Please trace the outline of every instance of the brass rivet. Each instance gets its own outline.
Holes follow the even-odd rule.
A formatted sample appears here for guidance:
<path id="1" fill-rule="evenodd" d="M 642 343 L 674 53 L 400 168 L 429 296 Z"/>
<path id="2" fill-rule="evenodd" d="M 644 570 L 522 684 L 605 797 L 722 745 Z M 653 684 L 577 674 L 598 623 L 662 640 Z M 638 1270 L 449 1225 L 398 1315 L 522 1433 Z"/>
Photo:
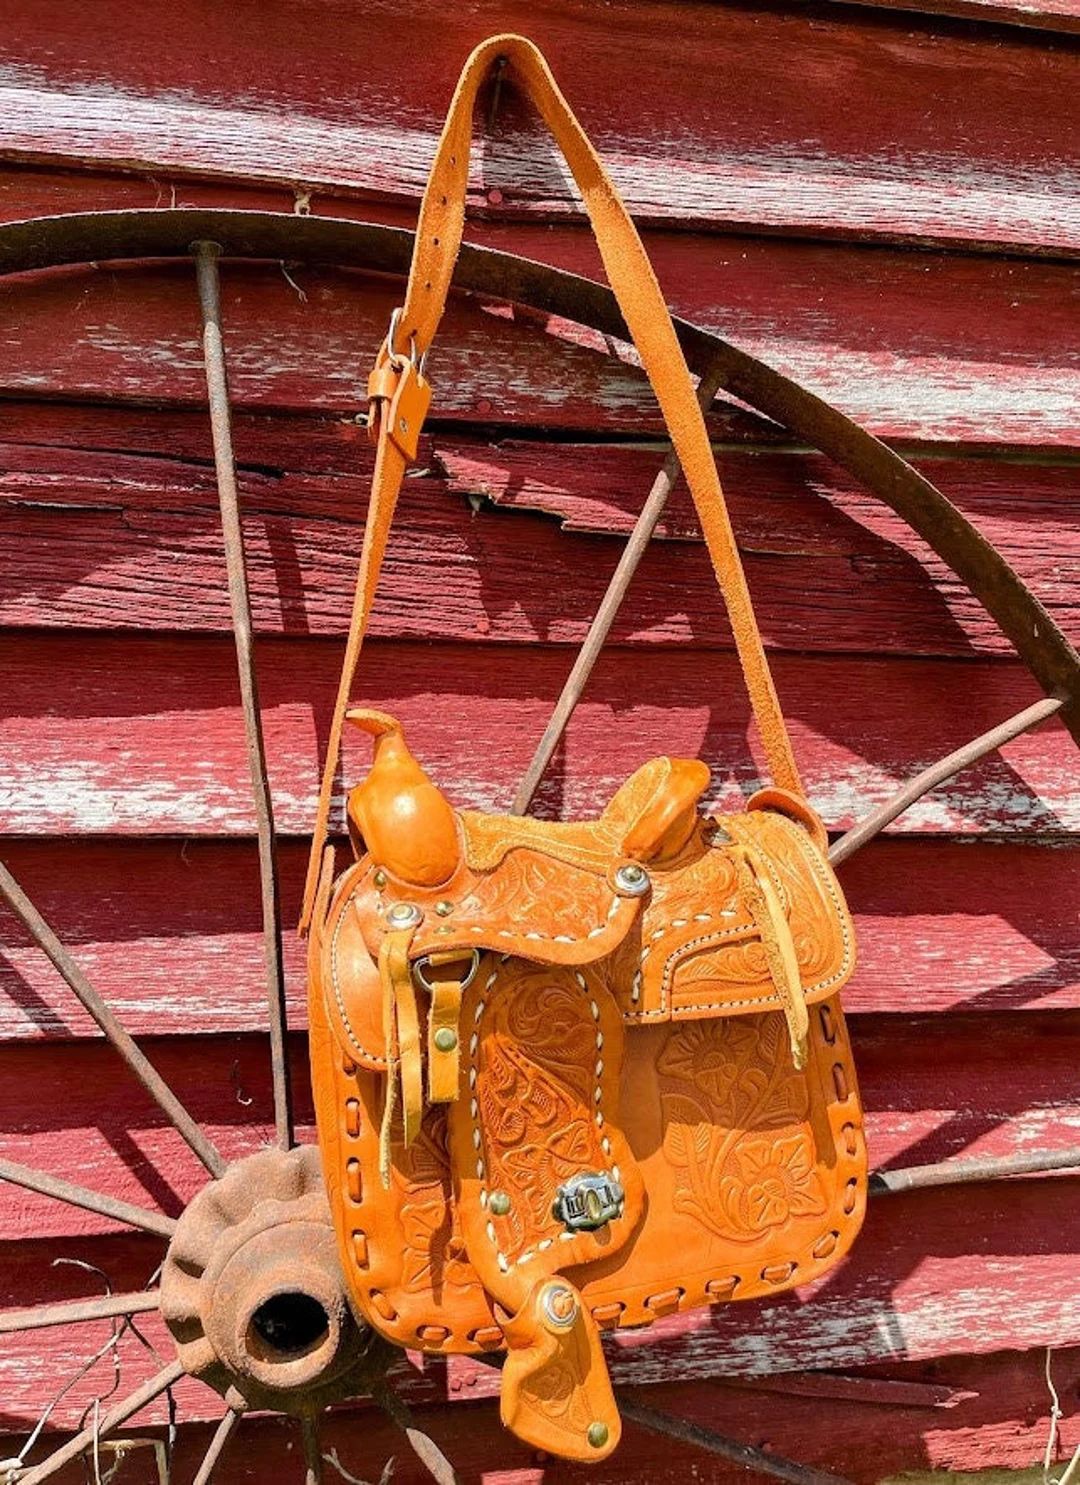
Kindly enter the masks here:
<path id="1" fill-rule="evenodd" d="M 587 1432 L 587 1439 L 590 1446 L 596 1449 L 602 1448 L 607 1443 L 609 1436 L 608 1426 L 601 1421 L 591 1423 Z"/>
<path id="2" fill-rule="evenodd" d="M 435 908 L 437 915 L 445 917 L 454 911 L 454 902 L 447 900 L 441 900 L 436 903 Z"/>
<path id="3" fill-rule="evenodd" d="M 376 888 L 380 889 L 386 886 L 387 880 L 386 872 L 381 869 L 377 869 L 373 876 L 373 882 Z"/>
<path id="4" fill-rule="evenodd" d="M 511 1208 L 511 1199 L 505 1191 L 496 1191 L 491 1194 L 489 1201 L 489 1208 L 493 1215 L 504 1216 L 508 1214 Z"/>
<path id="5" fill-rule="evenodd" d="M 441 1052 L 447 1053 L 453 1051 L 458 1046 L 458 1038 L 456 1033 L 448 1027 L 442 1027 L 435 1032 L 434 1041 L 435 1047 Z"/>
<path id="6" fill-rule="evenodd" d="M 406 418 L 402 418 L 399 420 L 399 424 L 401 431 L 405 432 L 408 428 L 408 424 Z"/>

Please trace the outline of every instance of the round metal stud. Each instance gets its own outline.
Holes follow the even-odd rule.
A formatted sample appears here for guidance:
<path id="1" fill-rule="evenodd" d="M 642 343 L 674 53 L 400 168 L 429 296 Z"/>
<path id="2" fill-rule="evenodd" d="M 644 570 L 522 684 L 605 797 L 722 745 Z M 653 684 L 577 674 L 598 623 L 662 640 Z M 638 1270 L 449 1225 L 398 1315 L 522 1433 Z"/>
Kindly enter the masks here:
<path id="1" fill-rule="evenodd" d="M 573 1290 L 567 1285 L 560 1283 L 552 1283 L 544 1290 L 541 1300 L 541 1307 L 548 1324 L 557 1329 L 569 1329 L 576 1321 L 579 1311 L 577 1298 Z"/>
<path id="2" fill-rule="evenodd" d="M 497 1190 L 491 1194 L 489 1201 L 489 1208 L 493 1215 L 504 1216 L 508 1214 L 511 1208 L 511 1199 L 505 1191 Z"/>
<path id="3" fill-rule="evenodd" d="M 615 886 L 620 892 L 630 896 L 642 896 L 650 889 L 651 881 L 648 872 L 637 863 L 629 862 L 618 868 L 614 875 Z"/>
<path id="4" fill-rule="evenodd" d="M 439 900 L 435 906 L 435 911 L 438 916 L 445 917 L 452 913 L 454 909 L 454 902 L 447 900 Z"/>
<path id="5" fill-rule="evenodd" d="M 587 1431 L 587 1441 L 592 1448 L 601 1449 L 609 1440 L 609 1430 L 607 1425 L 599 1421 L 592 1422 Z"/>
<path id="6" fill-rule="evenodd" d="M 381 889 L 385 887 L 387 882 L 387 875 L 385 871 L 380 868 L 373 873 L 373 884 L 377 889 Z"/>
<path id="7" fill-rule="evenodd" d="M 434 1044 L 438 1051 L 446 1053 L 452 1052 L 458 1046 L 458 1036 L 450 1027 L 441 1027 L 434 1034 Z"/>
<path id="8" fill-rule="evenodd" d="M 393 929 L 402 929 L 416 927 L 422 920 L 423 914 L 420 908 L 415 904 L 407 902 L 400 902 L 393 905 L 387 913 L 387 922 Z"/>

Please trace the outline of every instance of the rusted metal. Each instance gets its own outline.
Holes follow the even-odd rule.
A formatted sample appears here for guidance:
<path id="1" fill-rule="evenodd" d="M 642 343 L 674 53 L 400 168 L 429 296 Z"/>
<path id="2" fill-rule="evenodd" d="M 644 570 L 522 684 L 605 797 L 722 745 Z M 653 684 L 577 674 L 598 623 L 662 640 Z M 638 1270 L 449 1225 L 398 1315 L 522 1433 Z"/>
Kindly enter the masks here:
<path id="1" fill-rule="evenodd" d="M 77 1324 L 97 1320 L 151 1312 L 158 1308 L 159 1296 L 155 1289 L 141 1292 L 113 1294 L 89 1299 L 71 1300 L 50 1305 L 0 1311 L 0 1334 L 8 1334 L 69 1324 Z"/>
<path id="2" fill-rule="evenodd" d="M 227 1411 L 221 1418 L 193 1481 L 191 1485 L 209 1485 L 216 1467 L 246 1407 L 246 1402 L 238 1393 Z"/>
<path id="3" fill-rule="evenodd" d="M 216 1176 L 224 1171 L 225 1163 L 218 1151 L 93 987 L 80 967 L 4 864 L 0 862 L 0 890 L 9 905 L 127 1065 L 210 1173 Z"/>
<path id="4" fill-rule="evenodd" d="M 828 856 L 834 867 L 847 859 L 925 794 L 1014 738 L 1060 711 L 1065 702 L 1062 696 L 1044 698 L 942 758 L 913 777 L 900 790 L 834 842 L 829 849 Z"/>
<path id="5" fill-rule="evenodd" d="M 875 1195 L 896 1194 L 916 1189 L 959 1184 L 966 1184 L 1026 1175 L 1039 1175 L 1065 1170 L 1080 1170 L 1080 1147 L 1056 1151 L 1034 1151 L 1000 1157 L 975 1157 L 949 1160 L 912 1167 L 872 1172 L 870 1179 L 870 1194 Z"/>
<path id="6" fill-rule="evenodd" d="M 321 1485 L 323 1475 L 319 1420 L 316 1416 L 304 1416 L 301 1421 L 303 1451 L 305 1464 L 305 1485 Z"/>
<path id="7" fill-rule="evenodd" d="M 161 1310 L 186 1370 L 227 1398 L 239 1394 L 250 1407 L 304 1416 L 330 1403 L 368 1391 L 384 1370 L 390 1349 L 368 1328 L 357 1323 L 348 1304 L 317 1146 L 299 1146 L 287 1152 L 266 1148 L 233 1164 L 223 1177 L 196 1194 L 179 1220 L 161 1272 Z"/>
<path id="8" fill-rule="evenodd" d="M 952 1409 L 979 1396 L 977 1391 L 940 1384 L 847 1373 L 811 1372 L 781 1373 L 746 1376 L 725 1376 L 718 1380 L 725 1387 L 782 1394 L 788 1396 L 818 1397 L 893 1408 Z"/>
<path id="9" fill-rule="evenodd" d="M 51 1174 L 17 1164 L 7 1160 L 0 1160 L 0 1180 L 5 1180 L 75 1206 L 167 1238 L 171 1237 L 177 1225 L 175 1219 L 163 1214 L 108 1196 L 69 1182 Z"/>
<path id="10" fill-rule="evenodd" d="M 1054 620 L 1009 564 L 936 487 L 895 452 L 828 403 L 717 335 L 676 317 L 674 324 L 692 370 L 701 375 L 718 365 L 725 390 L 836 461 L 907 522 L 965 583 L 1006 635 L 1045 692 L 1067 697 L 1059 716 L 1080 743 L 1080 657 Z M 408 272 L 414 234 L 386 226 L 310 216 L 218 210 L 159 210 L 76 214 L 12 223 L 0 227 L 0 274 L 91 261 L 181 256 L 195 240 L 218 241 L 226 255 L 261 259 L 337 263 L 402 276 Z M 457 288 L 497 296 L 571 320 L 623 340 L 627 331 L 611 290 L 589 279 L 506 253 L 467 245 L 462 248 L 453 279 Z"/>
<path id="11" fill-rule="evenodd" d="M 528 810 L 540 781 L 579 701 L 681 470 L 680 460 L 673 450 L 667 456 L 637 519 L 547 725 L 515 795 L 511 809 L 514 815 L 524 815 Z M 710 408 L 722 381 L 722 372 L 717 366 L 702 377 L 697 390 L 698 400 L 703 410 Z"/>
<path id="12" fill-rule="evenodd" d="M 405 1435 L 413 1451 L 438 1485 L 457 1485 L 457 1476 L 449 1460 L 431 1437 L 417 1425 L 411 1411 L 402 1399 L 394 1393 L 384 1380 L 380 1380 L 372 1389 L 373 1398 L 391 1420 Z"/>
<path id="13" fill-rule="evenodd" d="M 220 244 L 204 239 L 193 244 L 202 321 L 202 341 L 232 620 L 248 757 L 256 816 L 262 905 L 264 958 L 268 1000 L 274 1112 L 278 1143 L 287 1151 L 294 1138 L 290 1074 L 288 1062 L 286 997 L 283 964 L 274 818 L 268 778 L 257 681 L 253 655 L 253 626 L 232 441 L 231 414 L 222 328 L 218 266 Z"/>
<path id="14" fill-rule="evenodd" d="M 177 1382 L 183 1374 L 183 1365 L 177 1360 L 172 1362 L 97 1420 L 90 1423 L 41 1463 L 33 1467 L 20 1478 L 19 1485 L 41 1485 L 92 1445 L 95 1437 L 104 1438 Z"/>
<path id="15" fill-rule="evenodd" d="M 794 1485 L 851 1485 L 842 1477 L 803 1465 L 771 1452 L 732 1439 L 678 1417 L 641 1404 L 631 1395 L 620 1389 L 616 1395 L 622 1418 L 650 1431 L 699 1448 L 756 1473 L 769 1475 Z"/>

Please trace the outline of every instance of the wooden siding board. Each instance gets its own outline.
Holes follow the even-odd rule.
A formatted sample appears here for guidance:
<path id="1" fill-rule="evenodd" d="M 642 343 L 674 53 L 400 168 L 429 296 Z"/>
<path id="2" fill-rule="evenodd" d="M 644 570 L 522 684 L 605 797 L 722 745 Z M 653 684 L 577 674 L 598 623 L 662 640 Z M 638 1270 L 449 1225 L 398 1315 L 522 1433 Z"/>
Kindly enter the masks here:
<path id="1" fill-rule="evenodd" d="M 815 1288 L 795 1291 L 771 1300 L 724 1306 L 660 1321 L 651 1330 L 615 1336 L 607 1347 L 617 1384 L 651 1387 L 678 1378 L 683 1385 L 719 1377 L 814 1369 L 843 1371 L 864 1366 L 1077 1344 L 1080 1316 L 1074 1291 L 1075 1243 L 1068 1235 L 1080 1215 L 1080 1182 L 1062 1177 L 1052 1181 L 1023 1181 L 1012 1190 L 1007 1211 L 994 1185 L 968 1189 L 961 1205 L 950 1192 L 928 1192 L 874 1205 L 854 1254 Z M 7 1409 L 27 1415 L 40 1404 L 43 1386 L 52 1386 L 72 1370 L 73 1356 L 85 1350 L 73 1333 L 60 1330 L 47 1356 L 41 1356 L 40 1336 L 13 1337 L 0 1355 L 0 1380 Z M 447 1364 L 450 1390 L 487 1398 L 497 1390 L 498 1376 L 481 1363 L 452 1357 Z M 182 1410 L 186 1417 L 207 1416 L 208 1394 L 185 1383 Z M 114 1239 L 102 1236 L 100 1250 L 86 1237 L 66 1250 L 107 1260 Z M 129 1286 L 140 1287 L 155 1264 L 153 1244 L 140 1244 L 142 1276 Z M 152 1316 L 144 1328 L 156 1342 L 162 1333 Z"/>
<path id="2" fill-rule="evenodd" d="M 725 1385 L 721 1379 L 651 1387 L 644 1398 L 652 1405 L 868 1484 L 904 1468 L 976 1469 L 992 1458 L 1000 1468 L 1021 1468 L 1042 1457 L 1050 1424 L 1041 1353 L 948 1359 L 931 1368 L 915 1365 L 889 1368 L 884 1382 L 902 1386 L 953 1386 L 964 1402 L 946 1411 L 794 1396 Z M 456 1462 L 463 1485 L 575 1485 L 587 1479 L 606 1485 L 624 1485 L 629 1457 L 639 1477 L 665 1485 L 684 1485 L 688 1479 L 707 1480 L 712 1485 L 735 1485 L 746 1472 L 647 1432 L 627 1425 L 625 1452 L 587 1469 L 536 1456 L 507 1435 L 492 1445 L 492 1403 L 473 1403 L 467 1387 L 436 1399 L 436 1386 L 416 1376 L 395 1378 L 418 1410 L 420 1423 Z M 325 1440 L 352 1474 L 375 1481 L 387 1457 L 394 1456 L 394 1480 L 407 1485 L 425 1485 L 430 1477 L 378 1412 L 363 1406 L 334 1411 L 326 1420 Z M 222 1468 L 223 1479 L 248 1481 L 275 1479 L 297 1446 L 295 1424 L 276 1418 L 254 1417 L 245 1421 L 241 1441 Z M 180 1479 L 192 1479 L 213 1427 L 181 1428 L 174 1474 Z M 1055 1357 L 1055 1378 L 1065 1396 L 1077 1377 L 1077 1353 L 1064 1351 Z M 1078 1437 L 1075 1420 L 1065 1418 L 1057 1460 L 1065 1462 Z M 123 1468 L 135 1485 L 145 1485 L 136 1455 Z M 203 1407 L 208 1412 L 213 1401 L 202 1393 Z"/>
<path id="3" fill-rule="evenodd" d="M 661 234 L 648 240 L 670 306 L 808 385 L 886 439 L 1034 448 L 1076 447 L 1080 371 L 1073 332 L 1078 279 L 1071 264 L 738 238 L 710 244 L 706 254 L 692 234 Z M 25 276 L 0 283 L 0 390 L 2 394 L 197 405 L 205 402 L 193 275 L 187 264 L 102 266 Z M 430 366 L 435 394 L 433 417 L 459 421 L 638 434 L 662 429 L 651 393 L 640 370 L 564 323 L 522 313 L 515 318 L 456 300 L 447 312 Z M 356 413 L 367 370 L 400 293 L 399 285 L 332 268 L 296 268 L 287 280 L 278 265 L 224 267 L 223 311 L 232 393 L 238 406 Z M 591 241 L 584 231 L 506 231 L 493 239 L 496 246 L 602 278 Z"/>
<path id="4" fill-rule="evenodd" d="M 13 631 L 8 639 L 7 714 L 0 723 L 6 773 L 0 799 L 0 834 L 30 836 L 249 836 L 255 824 L 231 640 L 223 638 Z M 901 780 L 1036 699 L 1036 685 L 1017 662 L 776 655 L 774 672 L 812 799 L 831 829 L 844 829 L 894 792 Z M 731 809 L 759 778 L 760 760 L 740 670 L 731 652 L 668 648 L 642 688 L 640 651 L 620 646 L 604 655 L 541 790 L 537 807 L 545 814 L 597 814 L 630 770 L 657 754 L 701 755 L 714 770 L 713 799 Z M 373 642 L 365 654 L 355 694 L 399 716 L 433 775 L 463 808 L 506 809 L 568 670 L 572 651 L 558 646 L 427 644 L 396 640 Z M 891 828 L 897 834 L 1072 842 L 1080 830 L 1075 793 L 1075 746 L 1061 725 L 1050 720 L 927 796 Z M 279 830 L 286 836 L 304 835 L 314 816 L 320 753 L 329 723 L 341 654 L 339 641 L 289 637 L 261 639 L 258 649 L 269 772 Z M 346 784 L 365 769 L 370 749 L 351 730 L 346 745 Z"/>
<path id="5" fill-rule="evenodd" d="M 265 992 L 254 845 L 186 840 L 153 843 L 7 842 L 4 857 L 133 1033 L 184 1037 L 241 1031 L 263 1024 Z M 875 845 L 843 869 L 859 933 L 860 968 L 844 999 L 858 1013 L 1067 1011 L 1080 1007 L 1080 951 L 1074 924 L 1080 893 L 1080 853 L 1035 847 L 892 842 Z M 97 1032 L 50 966 L 3 914 L 4 951 L 0 964 L 0 1038 L 8 1042 L 94 1037 Z M 289 932 L 284 943 L 290 1017 L 297 1028 L 305 1024 L 303 949 Z M 299 841 L 281 852 L 283 908 L 287 925 L 297 917 L 305 856 Z"/>
<path id="6" fill-rule="evenodd" d="M 1070 1149 L 1080 1144 L 1080 1087 L 1071 1073 L 1080 1062 L 1080 1016 L 1049 1014 L 952 1015 L 944 1021 L 911 1012 L 889 1016 L 855 1014 L 851 1028 L 872 1165 L 898 1167 L 944 1159 Z M 0 1047 L 0 1148 L 4 1158 L 71 1179 L 120 1199 L 176 1214 L 206 1180 L 205 1173 L 109 1046 L 99 1038 L 74 1045 L 50 1043 Z M 266 1018 L 253 1004 L 245 1035 L 205 1035 L 198 1041 L 155 1034 L 142 1041 L 148 1056 L 229 1158 L 240 1158 L 273 1138 L 268 1039 L 256 1029 Z M 47 1238 L 92 1237 L 117 1230 L 116 1223 L 35 1193 L 5 1186 L 0 1216 L 0 1245 Z M 881 1259 L 884 1285 L 896 1240 L 892 1227 L 905 1225 L 908 1197 L 878 1198 L 884 1215 L 874 1228 L 865 1274 Z M 299 1137 L 310 1142 L 315 1136 L 304 1038 L 295 1033 L 291 1043 Z M 1052 1203 L 1059 1192 L 1068 1203 L 1068 1177 L 1045 1181 L 1031 1200 Z M 998 1185 L 999 1223 L 1024 1188 Z M 958 1199 L 956 1188 L 933 1195 L 943 1212 Z"/>
<path id="7" fill-rule="evenodd" d="M 75 15 L 41 26 L 32 0 L 21 0 L 10 17 L 3 51 L 4 127 L 0 147 L 9 156 L 302 184 L 317 189 L 416 198 L 458 67 L 478 38 L 497 29 L 523 29 L 540 43 L 638 216 L 704 227 L 746 223 L 797 232 L 848 232 L 964 241 L 1078 246 L 1071 99 L 1077 78 L 1075 53 L 1047 42 L 1034 65 L 1021 37 L 982 34 L 920 17 L 842 10 L 640 4 L 622 7 L 617 21 L 584 1 L 547 8 L 488 0 L 463 12 L 429 3 L 403 14 L 391 5 L 321 6 L 319 24 L 310 25 L 304 4 L 280 4 L 256 26 L 236 25 L 231 11 L 212 16 L 189 0 L 149 30 L 117 0 L 96 7 L 93 32 Z M 567 210 L 566 174 L 546 142 L 521 132 L 522 114 L 508 96 L 500 109 L 499 134 L 485 144 L 475 183 L 481 200 L 499 191 L 502 208 L 554 215 Z M 415 54 L 417 34 L 424 35 L 423 60 L 402 87 L 400 57 Z M 796 48 L 800 59 L 796 88 L 787 61 Z M 719 107 L 713 80 L 725 78 Z"/>
<path id="8" fill-rule="evenodd" d="M 220 520 L 208 472 L 165 459 L 79 458 L 34 452 L 23 472 L 17 451 L 0 482 L 8 497 L 0 511 L 0 625 L 226 631 L 230 625 Z M 1012 649 L 983 608 L 936 558 L 920 561 L 921 544 L 842 480 L 829 481 L 838 503 L 823 503 L 820 469 L 789 460 L 784 481 L 725 457 L 736 525 L 743 530 L 747 574 L 767 642 L 788 650 L 941 655 L 1010 654 Z M 371 627 L 371 635 L 504 643 L 581 643 L 622 545 L 590 532 L 560 531 L 558 521 L 529 513 L 472 508 L 468 498 L 445 487 L 436 452 L 405 484 Z M 366 450 L 352 476 L 244 474 L 245 535 L 256 629 L 266 632 L 342 634 L 347 626 L 365 509 Z M 612 632 L 613 643 L 730 645 L 730 633 L 703 544 L 656 544 L 647 551 Z M 1080 633 L 1080 569 L 1067 524 L 1071 470 L 1035 522 L 999 504 L 979 522 L 1028 581 L 1067 634 Z M 642 498 L 659 460 L 656 453 L 639 459 L 634 483 Z M 497 449 L 486 455 L 489 480 L 506 478 Z"/>

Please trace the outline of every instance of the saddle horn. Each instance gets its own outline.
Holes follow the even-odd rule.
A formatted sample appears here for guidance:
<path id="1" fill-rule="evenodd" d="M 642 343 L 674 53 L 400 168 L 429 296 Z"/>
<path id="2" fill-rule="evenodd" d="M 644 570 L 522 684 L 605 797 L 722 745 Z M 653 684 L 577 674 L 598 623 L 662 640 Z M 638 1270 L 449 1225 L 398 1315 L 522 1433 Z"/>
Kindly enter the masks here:
<path id="1" fill-rule="evenodd" d="M 451 877 L 462 859 L 456 813 L 410 751 L 400 723 L 386 712 L 359 708 L 346 713 L 347 720 L 374 738 L 374 756 L 368 776 L 349 792 L 347 809 L 350 831 L 356 845 L 358 836 L 375 862 L 397 878 L 415 887 L 437 887 Z"/>

